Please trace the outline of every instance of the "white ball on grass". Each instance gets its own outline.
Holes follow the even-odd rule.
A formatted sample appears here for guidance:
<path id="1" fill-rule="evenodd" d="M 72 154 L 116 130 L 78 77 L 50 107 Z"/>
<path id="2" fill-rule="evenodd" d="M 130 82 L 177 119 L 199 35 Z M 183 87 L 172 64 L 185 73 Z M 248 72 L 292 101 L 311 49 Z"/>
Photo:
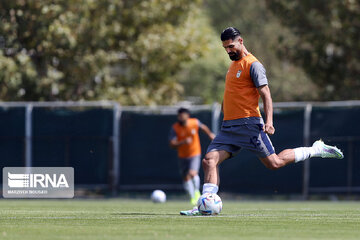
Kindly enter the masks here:
<path id="1" fill-rule="evenodd" d="M 151 195 L 151 200 L 155 203 L 165 203 L 166 201 L 166 194 L 161 190 L 154 190 Z"/>
<path id="2" fill-rule="evenodd" d="M 219 215 L 222 209 L 222 201 L 220 197 L 217 194 L 213 193 L 205 193 L 199 198 L 198 203 L 197 202 L 199 212 L 203 215 Z"/>

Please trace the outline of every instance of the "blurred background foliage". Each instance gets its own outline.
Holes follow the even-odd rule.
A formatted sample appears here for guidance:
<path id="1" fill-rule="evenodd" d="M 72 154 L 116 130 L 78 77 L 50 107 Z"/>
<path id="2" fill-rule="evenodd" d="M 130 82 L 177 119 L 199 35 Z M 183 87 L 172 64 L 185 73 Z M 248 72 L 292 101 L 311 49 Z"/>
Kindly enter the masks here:
<path id="1" fill-rule="evenodd" d="M 291 61 L 304 69 L 304 70 L 314 83 L 318 86 L 319 94 L 322 100 L 359 99 L 360 93 L 360 1 L 356 0 L 319 0 L 315 1 L 307 0 L 300 1 L 292 0 L 267 0 L 267 6 L 279 18 L 282 25 L 290 29 L 295 37 L 290 39 L 288 35 L 284 35 L 279 38 L 279 46 L 277 49 L 278 55 Z"/>
<path id="2" fill-rule="evenodd" d="M 4 101 L 85 100 L 115 100 L 124 105 L 141 105 L 174 104 L 185 99 L 197 103 L 209 103 L 222 100 L 225 74 L 230 61 L 222 47 L 219 37 L 221 31 L 228 26 L 235 26 L 242 32 L 247 48 L 265 65 L 275 101 L 326 100 L 355 99 L 359 97 L 359 33 L 360 7 L 358 1 L 349 0 L 340 2 L 333 0 L 328 1 L 242 0 L 199 0 L 195 1 L 187 0 L 40 0 L 1 0 L 0 5 L 0 99 Z"/>

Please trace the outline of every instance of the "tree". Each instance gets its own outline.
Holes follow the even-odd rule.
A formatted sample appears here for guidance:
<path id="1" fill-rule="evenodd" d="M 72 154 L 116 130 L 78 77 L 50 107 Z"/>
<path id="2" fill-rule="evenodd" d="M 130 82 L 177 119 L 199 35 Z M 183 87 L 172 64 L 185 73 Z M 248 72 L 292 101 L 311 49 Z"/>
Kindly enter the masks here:
<path id="1" fill-rule="evenodd" d="M 360 34 L 360 5 L 359 1 L 351 0 L 342 1 L 332 0 L 311 1 L 281 0 L 267 0 L 267 4 L 271 10 L 280 20 L 283 25 L 290 28 L 295 37 L 290 39 L 287 35 L 283 35 L 279 40 L 280 44 L 277 48 L 279 55 L 288 57 L 295 64 L 302 66 L 305 71 L 317 85 L 321 91 L 320 97 L 324 100 L 335 100 L 358 99 L 360 95 L 360 46 L 359 42 Z"/>
<path id="2" fill-rule="evenodd" d="M 114 99 L 123 104 L 170 104 L 179 100 L 183 87 L 173 78 L 180 70 L 181 64 L 197 58 L 202 55 L 201 46 L 207 46 L 207 38 L 200 33 L 207 28 L 197 28 L 196 12 L 201 2 L 188 0 L 171 1 L 161 0 L 78 0 L 41 0 L 37 1 L 23 0 L 3 0 L 0 4 L 0 48 L 0 100 L 71 100 Z"/>
<path id="3" fill-rule="evenodd" d="M 184 98 L 198 104 L 205 103 L 221 102 L 223 97 L 225 75 L 229 64 L 229 60 L 222 47 L 217 33 L 213 29 L 208 27 L 208 32 L 200 32 L 203 34 L 203 38 L 207 38 L 207 44 L 202 44 L 202 55 L 192 61 L 183 63 L 181 68 L 182 70 L 175 76 L 178 78 L 184 89 Z M 197 15 L 197 19 L 200 23 L 199 25 L 203 26 L 202 29 L 206 29 L 206 26 L 210 26 L 210 22 L 209 18 L 205 13 L 200 11 Z"/>
<path id="4" fill-rule="evenodd" d="M 255 0 L 251 1 L 227 0 L 220 1 L 212 0 L 205 0 L 205 4 L 209 18 L 215 30 L 217 38 L 217 47 L 221 50 L 221 54 L 225 56 L 227 60 L 226 64 L 229 65 L 230 61 L 222 48 L 219 36 L 222 30 L 230 26 L 236 27 L 242 32 L 245 44 L 248 50 L 253 53 L 266 68 L 274 101 L 296 101 L 313 100 L 317 99 L 317 88 L 307 76 L 303 70 L 290 62 L 285 56 L 278 55 L 277 51 L 280 37 L 287 36 L 291 41 L 295 36 L 287 28 L 282 26 L 277 18 L 268 9 L 264 0 Z M 223 79 L 224 79 L 226 71 L 225 69 Z M 218 54 L 215 58 L 220 58 Z"/>

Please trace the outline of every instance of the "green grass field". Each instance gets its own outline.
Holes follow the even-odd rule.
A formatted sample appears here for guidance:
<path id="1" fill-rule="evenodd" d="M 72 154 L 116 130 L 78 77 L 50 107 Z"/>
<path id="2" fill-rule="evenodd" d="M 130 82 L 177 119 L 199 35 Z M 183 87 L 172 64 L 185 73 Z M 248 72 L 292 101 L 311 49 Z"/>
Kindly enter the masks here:
<path id="1" fill-rule="evenodd" d="M 154 204 L 149 201 L 112 199 L 112 200 L 0 200 L 0 239 L 87 239 L 190 239 L 344 239 L 360 239 L 360 202 L 257 202 L 225 201 L 223 211 L 220 216 L 207 217 L 205 216 L 193 217 L 179 216 L 178 211 L 189 208 L 187 202 L 177 202 L 171 201 L 164 204 Z"/>

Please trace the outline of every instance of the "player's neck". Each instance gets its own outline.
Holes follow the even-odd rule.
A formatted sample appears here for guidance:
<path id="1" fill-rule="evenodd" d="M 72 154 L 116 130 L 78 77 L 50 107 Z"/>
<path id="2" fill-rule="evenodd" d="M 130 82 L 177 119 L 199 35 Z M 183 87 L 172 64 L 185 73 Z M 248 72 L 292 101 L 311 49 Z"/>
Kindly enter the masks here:
<path id="1" fill-rule="evenodd" d="M 186 121 L 182 123 L 178 121 L 179 125 L 185 127 L 187 124 L 187 119 Z"/>
<path id="2" fill-rule="evenodd" d="M 241 53 L 241 58 L 240 59 L 244 57 L 245 57 L 251 53 L 245 48 L 245 47 L 244 45 L 243 50 Z"/>

